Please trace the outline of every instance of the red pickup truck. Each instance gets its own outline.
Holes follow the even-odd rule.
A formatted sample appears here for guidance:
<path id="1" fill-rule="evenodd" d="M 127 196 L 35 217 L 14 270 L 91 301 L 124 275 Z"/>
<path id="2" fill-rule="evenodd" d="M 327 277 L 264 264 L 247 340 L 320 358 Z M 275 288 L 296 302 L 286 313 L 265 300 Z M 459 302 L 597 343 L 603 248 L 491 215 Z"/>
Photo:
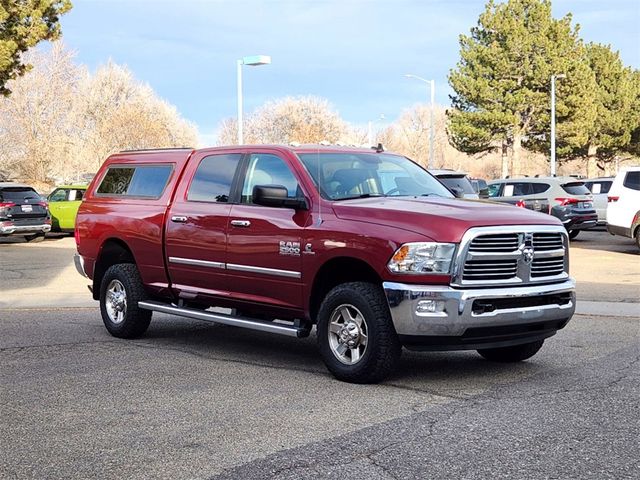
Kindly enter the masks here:
<path id="1" fill-rule="evenodd" d="M 307 336 L 315 324 L 320 353 L 329 370 L 340 380 L 367 383 L 381 381 L 397 364 L 402 348 L 422 350 L 474 349 L 488 360 L 510 362 L 523 360 L 537 353 L 544 341 L 566 325 L 575 311 L 575 283 L 569 276 L 569 245 L 566 230 L 555 217 L 486 201 L 457 199 L 445 186 L 412 160 L 385 151 L 322 146 L 237 146 L 201 149 L 171 149 L 123 152 L 108 158 L 87 190 L 76 221 L 77 270 L 92 280 L 93 299 L 99 300 L 104 325 L 114 337 L 137 338 L 147 330 L 153 311 L 298 337 Z"/>

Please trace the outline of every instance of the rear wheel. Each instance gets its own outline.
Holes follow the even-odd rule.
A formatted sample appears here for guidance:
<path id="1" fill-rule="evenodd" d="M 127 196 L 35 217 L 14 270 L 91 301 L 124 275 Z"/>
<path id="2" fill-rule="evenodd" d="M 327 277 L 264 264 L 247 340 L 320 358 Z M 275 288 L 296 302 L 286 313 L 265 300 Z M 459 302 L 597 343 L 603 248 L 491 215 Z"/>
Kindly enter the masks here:
<path id="1" fill-rule="evenodd" d="M 322 303 L 318 312 L 317 339 L 321 355 L 327 367 L 337 379 L 354 383 L 376 383 L 385 378 L 394 368 L 400 358 L 401 345 L 393 326 L 386 299 L 380 286 L 363 282 L 354 282 L 340 285 L 331 290 Z"/>
<path id="2" fill-rule="evenodd" d="M 45 239 L 45 235 L 46 234 L 42 233 L 41 234 L 37 234 L 29 235 L 25 236 L 26 241 L 30 243 L 36 243 L 41 242 Z"/>
<path id="3" fill-rule="evenodd" d="M 544 340 L 540 340 L 535 342 L 524 344 L 507 347 L 484 349 L 477 350 L 479 354 L 486 359 L 492 361 L 506 363 L 517 362 L 525 360 L 535 355 L 540 350 L 544 343 Z"/>
<path id="4" fill-rule="evenodd" d="M 576 238 L 580 232 L 580 230 L 569 230 L 568 233 L 570 239 L 572 240 Z"/>
<path id="5" fill-rule="evenodd" d="M 639 250 L 640 249 L 640 227 L 636 229 L 635 240 L 637 246 Z"/>
<path id="6" fill-rule="evenodd" d="M 138 302 L 147 298 L 137 267 L 133 264 L 117 264 L 112 266 L 106 271 L 102 280 L 100 292 L 100 308 L 103 321 L 110 334 L 120 338 L 135 338 L 141 336 L 147 329 L 151 320 L 152 312 L 138 308 Z"/>

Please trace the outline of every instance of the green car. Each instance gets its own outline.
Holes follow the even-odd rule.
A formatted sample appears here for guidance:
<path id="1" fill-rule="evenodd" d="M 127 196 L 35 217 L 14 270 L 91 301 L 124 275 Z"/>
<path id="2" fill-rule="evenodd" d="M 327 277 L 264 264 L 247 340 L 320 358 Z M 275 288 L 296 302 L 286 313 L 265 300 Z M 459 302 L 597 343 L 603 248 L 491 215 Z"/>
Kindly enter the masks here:
<path id="1" fill-rule="evenodd" d="M 63 232 L 74 232 L 76 217 L 82 199 L 87 188 L 87 185 L 67 185 L 58 187 L 48 196 L 49 208 L 52 219 L 52 231 Z"/>

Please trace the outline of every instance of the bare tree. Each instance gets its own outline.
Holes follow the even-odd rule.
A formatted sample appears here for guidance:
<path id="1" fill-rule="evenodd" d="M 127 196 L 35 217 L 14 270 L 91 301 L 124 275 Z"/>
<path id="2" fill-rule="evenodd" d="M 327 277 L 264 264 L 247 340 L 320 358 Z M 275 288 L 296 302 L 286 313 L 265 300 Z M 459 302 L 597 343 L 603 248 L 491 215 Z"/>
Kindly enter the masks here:
<path id="1" fill-rule="evenodd" d="M 0 141 L 4 147 L 0 151 L 0 172 L 25 180 L 47 182 L 52 176 L 71 181 L 83 172 L 95 172 L 106 156 L 119 150 L 137 148 L 183 146 L 196 145 L 197 135 L 195 126 L 181 118 L 175 108 L 157 96 L 149 86 L 136 80 L 128 69 L 110 62 L 100 68 L 93 75 L 74 63 L 74 54 L 57 41 L 48 52 L 29 52 L 28 60 L 35 68 L 23 77 L 12 82 L 10 87 L 13 93 L 10 97 L 0 99 Z"/>
<path id="2" fill-rule="evenodd" d="M 246 118 L 244 126 L 245 138 L 248 143 L 265 143 L 286 144 L 294 142 L 303 143 L 317 143 L 324 141 L 335 143 L 345 140 L 349 133 L 349 128 L 339 115 L 331 106 L 327 100 L 313 96 L 303 96 L 301 97 L 288 97 L 268 102 Z M 221 124 L 218 135 L 218 144 L 236 144 L 237 122 L 232 119 L 226 119 Z"/>
<path id="3" fill-rule="evenodd" d="M 13 94 L 9 97 L 0 99 L 0 143 L 4 146 L 0 150 L 0 169 L 14 176 L 29 179 L 46 180 L 53 166 L 67 158 L 73 147 L 74 101 L 76 94 L 77 82 L 81 74 L 81 69 L 73 63 L 74 54 L 66 49 L 59 43 L 55 43 L 49 52 L 30 51 L 25 56 L 25 61 L 35 65 L 34 69 L 23 77 L 9 83 Z"/>

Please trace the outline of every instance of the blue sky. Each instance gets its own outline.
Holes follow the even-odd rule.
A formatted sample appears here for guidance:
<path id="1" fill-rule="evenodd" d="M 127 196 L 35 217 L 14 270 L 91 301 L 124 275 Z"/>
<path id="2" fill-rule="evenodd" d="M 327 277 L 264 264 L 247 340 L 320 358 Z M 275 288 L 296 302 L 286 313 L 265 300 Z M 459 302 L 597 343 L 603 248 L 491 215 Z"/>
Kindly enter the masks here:
<path id="1" fill-rule="evenodd" d="M 148 83 L 164 98 L 175 105 L 184 117 L 197 123 L 203 143 L 212 143 L 217 126 L 222 119 L 236 115 L 236 60 L 244 55 L 271 54 L 273 63 L 267 66 L 243 68 L 245 114 L 270 99 L 291 95 L 317 95 L 328 99 L 347 122 L 364 125 L 370 120 L 382 123 L 393 121 L 405 109 L 416 103 L 426 101 L 426 84 L 402 77 L 405 72 L 436 80 L 436 102 L 448 106 L 450 90 L 446 81 L 447 73 L 458 62 L 458 35 L 469 31 L 484 8 L 483 0 L 262 0 L 75 0 L 73 9 L 61 19 L 65 44 L 77 52 L 78 61 L 93 69 L 110 58 L 129 67 L 137 78 Z M 555 17 L 571 12 L 584 40 L 610 44 L 619 51 L 625 64 L 640 69 L 640 0 L 555 0 L 552 5 Z"/>

